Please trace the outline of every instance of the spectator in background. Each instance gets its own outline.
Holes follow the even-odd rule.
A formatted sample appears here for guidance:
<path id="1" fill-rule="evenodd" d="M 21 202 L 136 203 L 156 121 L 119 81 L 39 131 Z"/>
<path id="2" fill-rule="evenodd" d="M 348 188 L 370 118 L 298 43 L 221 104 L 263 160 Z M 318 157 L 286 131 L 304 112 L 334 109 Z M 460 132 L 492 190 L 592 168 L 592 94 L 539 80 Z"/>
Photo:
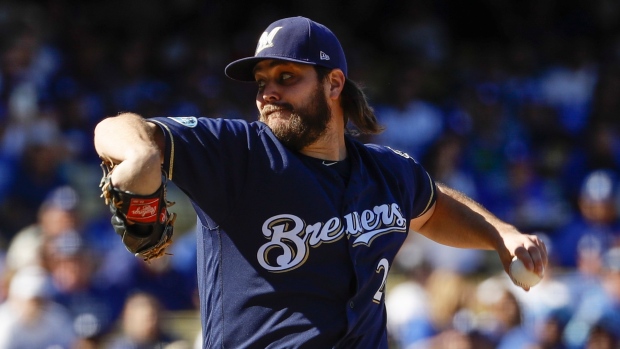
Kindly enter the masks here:
<path id="1" fill-rule="evenodd" d="M 525 231 L 548 231 L 553 230 L 566 223 L 570 215 L 570 205 L 566 198 L 564 190 L 555 177 L 545 175 L 540 169 L 539 163 L 544 161 L 534 154 L 532 149 L 528 149 L 528 144 L 516 140 L 508 145 L 506 167 L 508 180 L 502 204 L 504 215 Z"/>
<path id="2" fill-rule="evenodd" d="M 489 339 L 495 343 L 497 349 L 526 349 L 534 343 L 534 338 L 523 325 L 523 311 L 522 306 L 515 295 L 508 287 L 504 287 L 499 283 L 491 283 L 493 284 L 483 283 L 478 287 L 478 300 L 483 304 L 483 308 L 482 312 L 488 317 L 484 322 L 485 326 L 481 327 L 481 332 L 486 335 Z M 494 287 L 489 288 L 490 284 Z"/>
<path id="3" fill-rule="evenodd" d="M 467 139 L 454 133 L 449 133 L 444 135 L 434 143 L 423 160 L 427 165 L 430 174 L 439 181 L 453 187 L 474 199 L 478 199 L 478 190 L 475 183 L 470 165 L 465 162 L 466 157 L 465 150 L 467 146 Z"/>
<path id="4" fill-rule="evenodd" d="M 620 247 L 614 247 L 605 252 L 603 258 L 604 264 L 601 283 L 587 291 L 579 301 L 574 312 L 563 333 L 563 337 L 569 348 L 617 348 L 616 344 L 620 339 Z"/>
<path id="5" fill-rule="evenodd" d="M 577 141 L 584 135 L 591 113 L 595 89 L 599 78 L 599 64 L 592 53 L 593 42 L 584 37 L 569 42 L 560 42 L 560 52 L 565 53 L 570 50 L 570 54 L 561 54 L 544 72 L 540 82 L 540 90 L 543 103 L 550 106 L 556 110 L 558 114 L 559 128 L 571 139 Z"/>
<path id="6" fill-rule="evenodd" d="M 61 186 L 52 191 L 39 208 L 37 221 L 21 230 L 10 243 L 7 256 L 7 269 L 13 273 L 30 266 L 44 267 L 50 274 L 50 287 L 48 297 L 68 310 L 72 327 L 80 339 L 97 338 L 109 331 L 120 314 L 125 298 L 125 293 L 111 285 L 101 282 L 96 273 L 100 263 L 99 254 L 94 252 L 83 234 L 84 224 L 79 193 L 72 186 Z"/>
<path id="7" fill-rule="evenodd" d="M 114 337 L 106 347 L 106 349 L 163 349 L 172 344 L 181 341 L 173 335 L 165 331 L 162 326 L 161 319 L 161 307 L 159 301 L 154 297 L 147 293 L 137 293 L 128 298 L 123 311 L 121 331 Z"/>
<path id="8" fill-rule="evenodd" d="M 554 249 L 554 254 L 550 257 L 555 260 L 558 266 L 566 268 L 575 268 L 577 264 L 578 253 L 580 248 L 590 248 L 595 247 L 601 249 L 601 254 L 608 248 L 618 244 L 620 237 L 620 222 L 618 215 L 619 184 L 617 172 L 601 169 L 591 172 L 583 181 L 577 205 L 578 211 L 570 222 L 550 235 Z"/>
<path id="9" fill-rule="evenodd" d="M 577 264 L 576 268 L 561 268 L 555 267 L 550 270 L 552 274 L 559 274 L 559 279 L 566 287 L 569 293 L 569 301 L 567 305 L 571 312 L 575 312 L 586 295 L 590 294 L 594 290 L 599 288 L 604 279 L 605 265 L 604 259 L 605 253 L 609 246 L 604 246 L 602 241 L 594 236 L 588 235 L 581 238 L 577 247 Z M 563 298 L 555 295 L 554 299 Z"/>
<path id="10" fill-rule="evenodd" d="M 61 139 L 57 137 L 53 124 L 45 123 L 39 123 L 40 128 L 31 126 L 27 131 L 27 141 L 11 176 L 6 195 L 0 205 L 0 217 L 3 221 L 5 238 L 8 242 L 16 234 L 18 230 L 36 221 L 36 210 L 43 202 L 48 194 L 57 187 L 68 184 L 68 180 L 62 171 L 62 164 L 64 153 L 62 146 Z M 19 130 L 13 130 L 14 134 Z"/>
<path id="11" fill-rule="evenodd" d="M 50 236 L 45 238 L 42 255 L 44 267 L 49 271 L 51 278 L 50 298 L 67 309 L 70 314 L 73 328 L 78 338 L 96 343 L 111 331 L 120 316 L 126 295 L 123 291 L 98 279 L 95 272 L 98 265 L 93 253 L 80 234 L 74 231 L 69 231 L 57 236 Z"/>
<path id="12" fill-rule="evenodd" d="M 10 242 L 7 254 L 7 269 L 14 271 L 29 265 L 42 265 L 41 255 L 42 256 L 43 241 L 61 235 L 66 232 L 79 230 L 82 223 L 79 216 L 79 199 L 77 191 L 73 188 L 69 186 L 62 186 L 56 188 L 49 193 L 38 209 L 36 220 L 29 225 L 20 230 Z"/>
<path id="13" fill-rule="evenodd" d="M 429 148 L 442 134 L 444 127 L 444 116 L 440 108 L 429 101 L 422 99 L 420 95 L 421 85 L 423 83 L 425 71 L 421 66 L 411 65 L 403 69 L 398 77 L 397 84 L 393 90 L 394 100 L 386 104 L 381 104 L 376 107 L 379 121 L 385 127 L 385 131 L 373 137 L 373 142 L 389 146 L 406 152 L 415 158 L 420 159 L 425 155 Z"/>
<path id="14" fill-rule="evenodd" d="M 36 348 L 53 348 L 69 349 L 74 342 L 75 337 L 70 316 L 64 307 L 50 300 L 49 295 L 49 281 L 47 272 L 42 267 L 30 266 L 19 270 L 11 279 L 10 284 L 8 298 L 4 303 L 0 304 L 0 348 L 7 349 Z"/>
<path id="15" fill-rule="evenodd" d="M 565 349 L 569 348 L 565 345 L 562 335 L 564 331 L 571 314 L 570 310 L 566 309 L 557 309 L 549 314 L 539 326 L 535 330 L 536 343 L 527 349 Z"/>
<path id="16" fill-rule="evenodd" d="M 617 331 L 613 329 L 613 324 L 609 321 L 617 321 L 617 319 L 602 319 L 601 321 L 597 322 L 591 330 L 586 344 L 584 349 L 617 349 L 620 342 Z"/>
<path id="17" fill-rule="evenodd" d="M 597 170 L 604 169 L 617 174 L 620 170 L 620 129 L 618 123 L 614 121 L 615 117 L 610 119 L 596 120 L 589 124 L 584 137 L 577 142 L 568 143 L 565 147 L 570 150 L 566 155 L 562 171 L 558 175 L 571 200 L 575 200 L 579 197 L 581 188 L 587 176 Z"/>
<path id="18" fill-rule="evenodd" d="M 418 348 L 441 348 L 445 343 L 446 338 L 452 338 L 467 341 L 464 335 L 470 328 L 467 320 L 461 316 L 467 307 L 468 290 L 471 290 L 470 285 L 463 275 L 447 270 L 435 270 L 429 275 L 424 284 L 424 304 L 420 305 L 423 310 L 401 323 L 397 341 L 403 348 L 411 349 Z"/>
<path id="19" fill-rule="evenodd" d="M 421 262 L 415 266 L 410 265 L 404 272 L 407 278 L 390 288 L 386 297 L 387 320 L 388 332 L 392 343 L 398 348 L 407 348 L 408 346 L 417 342 L 422 342 L 436 333 L 431 322 L 429 314 L 429 296 L 425 287 L 426 280 L 430 271 L 427 265 Z"/>

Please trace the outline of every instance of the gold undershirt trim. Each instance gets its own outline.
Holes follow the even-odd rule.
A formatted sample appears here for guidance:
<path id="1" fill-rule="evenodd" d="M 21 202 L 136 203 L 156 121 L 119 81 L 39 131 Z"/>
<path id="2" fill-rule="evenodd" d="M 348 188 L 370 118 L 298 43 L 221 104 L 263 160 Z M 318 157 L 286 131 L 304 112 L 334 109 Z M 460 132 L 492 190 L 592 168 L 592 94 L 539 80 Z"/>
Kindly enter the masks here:
<path id="1" fill-rule="evenodd" d="M 428 204 L 427 205 L 423 211 L 418 217 L 422 215 L 427 212 L 431 205 L 431 203 L 433 199 L 435 196 L 435 187 L 433 184 L 433 182 L 429 174 L 427 173 L 426 172 L 428 179 L 429 177 L 429 182 L 431 186 L 431 193 Z"/>
<path id="2" fill-rule="evenodd" d="M 167 175 L 168 180 L 172 180 L 173 175 L 174 155 L 174 137 L 172 133 L 167 125 L 155 120 L 148 120 L 154 122 L 164 127 L 168 134 L 170 139 L 170 145 L 171 143 L 170 150 L 169 165 L 169 169 L 167 172 L 168 177 Z"/>

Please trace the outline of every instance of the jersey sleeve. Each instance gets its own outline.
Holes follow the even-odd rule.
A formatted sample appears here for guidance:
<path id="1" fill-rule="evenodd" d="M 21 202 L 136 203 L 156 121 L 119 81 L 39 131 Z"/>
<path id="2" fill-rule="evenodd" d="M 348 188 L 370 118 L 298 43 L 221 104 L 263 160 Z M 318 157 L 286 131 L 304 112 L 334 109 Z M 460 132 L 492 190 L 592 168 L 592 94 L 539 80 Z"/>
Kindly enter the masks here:
<path id="1" fill-rule="evenodd" d="M 248 172 L 248 159 L 253 136 L 258 132 L 254 129 L 258 126 L 239 120 L 186 117 L 155 117 L 146 120 L 160 126 L 165 136 L 165 147 L 163 168 L 169 178 L 199 206 L 208 209 L 213 216 L 223 219 L 232 210 L 235 200 L 243 189 L 244 178 Z"/>
<path id="2" fill-rule="evenodd" d="M 437 194 L 437 187 L 435 181 L 420 163 L 406 153 L 389 147 L 367 143 L 366 147 L 370 148 L 379 153 L 382 165 L 385 169 L 386 176 L 388 183 L 397 183 L 398 190 L 400 194 L 402 204 L 409 209 L 407 211 L 409 217 L 412 219 L 420 216 L 427 212 L 435 203 Z"/>
<path id="3" fill-rule="evenodd" d="M 411 165 L 414 175 L 415 180 L 412 181 L 413 191 L 416 195 L 416 200 L 414 200 L 413 211 L 413 217 L 416 218 L 427 212 L 434 204 L 436 200 L 437 192 L 436 184 L 429 174 L 418 162 L 413 159 L 410 159 Z"/>

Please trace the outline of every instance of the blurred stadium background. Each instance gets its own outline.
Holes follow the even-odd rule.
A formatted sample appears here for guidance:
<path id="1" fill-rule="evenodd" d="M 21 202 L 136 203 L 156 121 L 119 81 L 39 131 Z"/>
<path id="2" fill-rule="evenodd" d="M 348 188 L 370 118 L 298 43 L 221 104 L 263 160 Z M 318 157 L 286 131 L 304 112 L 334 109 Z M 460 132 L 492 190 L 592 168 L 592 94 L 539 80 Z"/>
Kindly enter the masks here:
<path id="1" fill-rule="evenodd" d="M 252 53 L 260 33 L 272 20 L 301 14 L 329 26 L 340 38 L 348 58 L 350 78 L 362 84 L 387 132 L 363 140 L 390 145 L 418 158 L 436 179 L 463 191 L 527 233 L 538 234 L 549 243 L 551 262 L 544 281 L 527 294 L 509 284 L 495 255 L 488 252 L 459 250 L 440 246 L 413 233 L 400 254 L 389 278 L 387 297 L 391 346 L 395 349 L 436 348 L 618 348 L 620 335 L 620 194 L 618 190 L 620 162 L 620 2 L 613 0 L 509 0 L 333 1 L 291 2 L 268 1 L 244 3 L 194 0 L 0 1 L 0 348 L 46 348 L 55 343 L 62 348 L 129 348 L 142 340 L 145 348 L 193 348 L 199 341 L 195 271 L 194 215 L 186 198 L 173 186 L 169 192 L 179 216 L 173 255 L 147 265 L 127 253 L 108 223 L 109 213 L 99 197 L 100 164 L 92 145 L 93 126 L 104 117 L 131 110 L 145 116 L 198 116 L 255 119 L 254 85 L 228 81 L 222 68 L 232 60 Z"/>

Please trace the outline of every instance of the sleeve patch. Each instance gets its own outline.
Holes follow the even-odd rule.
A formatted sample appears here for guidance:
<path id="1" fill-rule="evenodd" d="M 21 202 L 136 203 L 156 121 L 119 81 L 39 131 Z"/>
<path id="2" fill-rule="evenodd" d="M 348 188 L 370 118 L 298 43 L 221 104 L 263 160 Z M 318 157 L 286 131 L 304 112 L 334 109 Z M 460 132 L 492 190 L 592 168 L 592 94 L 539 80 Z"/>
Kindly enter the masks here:
<path id="1" fill-rule="evenodd" d="M 189 128 L 193 128 L 197 126 L 197 118 L 192 116 L 188 117 L 167 117 L 170 119 L 184 126 Z"/>
<path id="2" fill-rule="evenodd" d="M 410 155 L 406 153 L 406 152 L 391 148 L 392 147 L 386 146 L 386 148 L 390 149 L 390 150 L 399 155 L 407 159 L 412 159 Z"/>

